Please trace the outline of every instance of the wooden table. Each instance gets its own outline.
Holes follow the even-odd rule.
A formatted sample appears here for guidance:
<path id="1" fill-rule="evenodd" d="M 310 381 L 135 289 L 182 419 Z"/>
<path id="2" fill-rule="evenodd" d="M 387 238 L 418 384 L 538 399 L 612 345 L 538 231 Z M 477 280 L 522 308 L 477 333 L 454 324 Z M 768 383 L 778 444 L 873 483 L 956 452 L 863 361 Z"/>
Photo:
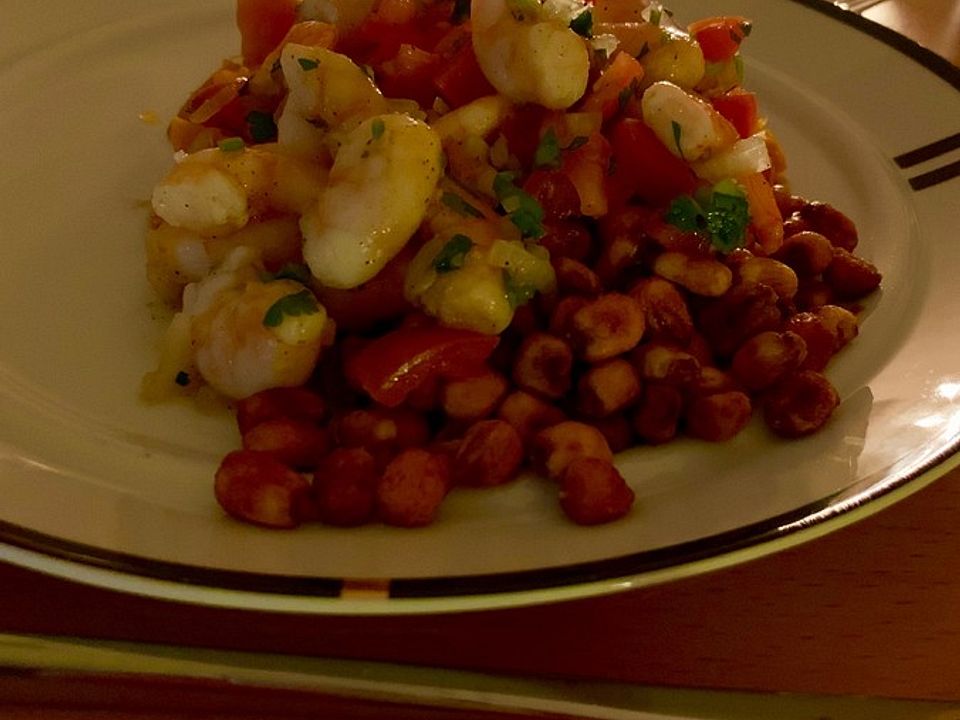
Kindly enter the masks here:
<path id="1" fill-rule="evenodd" d="M 911 497 L 863 521 L 796 548 L 722 571 L 618 595 L 539 607 L 423 617 L 375 618 L 307 617 L 194 607 L 99 590 L 0 563 L 0 632 L 69 636 L 336 658 L 353 658 L 541 677 L 615 680 L 648 685 L 932 699 L 960 701 L 960 468 Z M 86 709 L 163 707 L 164 689 L 138 687 L 134 679 L 95 681 L 0 673 L 0 702 L 54 704 L 68 695 L 91 698 Z M 887 0 L 855 3 L 870 18 L 906 33 L 960 65 L 960 4 L 952 0 Z M 350 717 L 380 717 L 386 710 L 375 702 L 346 702 L 333 698 L 318 706 L 315 698 L 302 707 Z M 225 704 L 210 706 L 210 698 L 191 706 L 197 712 L 241 712 L 249 699 L 234 692 Z M 393 707 L 389 717 L 464 717 L 439 710 L 402 711 Z M 300 716 L 296 697 L 284 705 L 286 716 Z"/>
<path id="2" fill-rule="evenodd" d="M 864 2 L 851 2 L 847 5 L 864 7 L 862 14 L 869 19 L 891 28 L 906 36 L 914 39 L 930 49 L 945 57 L 956 65 L 960 65 L 960 5 L 953 0 L 867 0 Z"/>

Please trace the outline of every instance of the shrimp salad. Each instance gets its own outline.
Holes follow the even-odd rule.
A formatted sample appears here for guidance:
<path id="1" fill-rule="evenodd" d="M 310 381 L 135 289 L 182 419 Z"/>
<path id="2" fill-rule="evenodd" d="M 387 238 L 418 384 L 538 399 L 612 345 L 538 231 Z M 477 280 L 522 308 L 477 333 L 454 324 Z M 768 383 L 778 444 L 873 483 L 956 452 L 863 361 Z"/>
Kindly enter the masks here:
<path id="1" fill-rule="evenodd" d="M 665 6 L 638 0 L 237 0 L 241 53 L 226 60 L 192 93 L 167 129 L 176 162 L 153 190 L 146 267 L 151 286 L 174 311 L 158 364 L 144 379 L 143 396 L 154 402 L 184 396 L 225 398 L 235 410 L 241 441 L 214 473 L 214 495 L 229 516 L 264 527 L 289 528 L 310 522 L 349 527 L 374 522 L 403 527 L 427 526 L 439 516 L 445 496 L 461 487 L 497 487 L 529 472 L 556 486 L 557 513 L 586 526 L 614 521 L 631 513 L 635 492 L 614 464 L 616 452 L 684 437 L 711 443 L 731 439 L 757 415 L 777 437 L 802 438 L 827 424 L 840 399 L 824 371 L 831 358 L 858 334 L 860 302 L 880 285 L 881 274 L 856 252 L 858 230 L 839 209 L 792 194 L 786 182 L 784 154 L 744 79 L 741 49 L 753 29 L 748 18 L 720 16 L 681 26 Z"/>

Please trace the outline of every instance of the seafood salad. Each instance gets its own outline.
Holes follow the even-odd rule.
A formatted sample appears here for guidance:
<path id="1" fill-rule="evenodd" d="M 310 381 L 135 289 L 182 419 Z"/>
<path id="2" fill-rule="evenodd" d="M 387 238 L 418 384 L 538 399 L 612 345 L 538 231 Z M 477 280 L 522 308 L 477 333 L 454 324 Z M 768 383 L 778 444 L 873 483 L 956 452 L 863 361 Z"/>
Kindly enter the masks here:
<path id="1" fill-rule="evenodd" d="M 525 478 L 556 485 L 557 513 L 585 526 L 615 521 L 631 513 L 636 491 L 617 469 L 616 453 L 684 437 L 696 442 L 726 442 L 757 417 L 776 437 L 802 438 L 828 423 L 841 398 L 824 372 L 831 358 L 858 334 L 860 304 L 882 281 L 876 266 L 856 253 L 858 229 L 838 208 L 790 192 L 784 154 L 744 76 L 741 51 L 753 29 L 748 17 L 718 16 L 681 24 L 665 6 L 637 0 L 237 0 L 240 53 L 225 60 L 188 98 L 167 128 L 175 163 L 153 190 L 145 269 L 155 293 L 174 310 L 156 369 L 145 376 L 142 393 L 150 402 L 185 396 L 226 398 L 235 412 L 241 440 L 214 472 L 214 495 L 230 517 L 264 527 L 291 528 L 302 524 L 424 526 L 442 516 L 443 499 L 463 487 L 491 488 Z"/>

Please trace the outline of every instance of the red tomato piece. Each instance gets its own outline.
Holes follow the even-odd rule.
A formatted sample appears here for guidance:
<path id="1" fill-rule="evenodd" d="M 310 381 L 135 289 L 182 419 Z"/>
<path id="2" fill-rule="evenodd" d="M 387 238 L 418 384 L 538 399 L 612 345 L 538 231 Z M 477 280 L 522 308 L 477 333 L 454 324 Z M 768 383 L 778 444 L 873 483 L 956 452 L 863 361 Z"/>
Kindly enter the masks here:
<path id="1" fill-rule="evenodd" d="M 432 377 L 467 377 L 478 373 L 497 345 L 500 337 L 471 331 L 433 325 L 400 328 L 372 341 L 346 360 L 346 375 L 356 381 L 376 402 L 387 407 L 395 407 L 401 404 L 410 392 Z"/>
<path id="2" fill-rule="evenodd" d="M 471 42 L 462 42 L 433 80 L 433 84 L 441 98 L 452 108 L 457 108 L 481 97 L 496 94 L 495 90 L 481 70 Z"/>
<path id="3" fill-rule="evenodd" d="M 580 197 L 576 187 L 568 175 L 559 170 L 539 169 L 533 171 L 524 183 L 523 189 L 539 203 L 543 210 L 545 220 L 552 222 L 569 218 L 580 214 Z"/>
<path id="4" fill-rule="evenodd" d="M 374 14 L 337 43 L 336 51 L 346 55 L 360 65 L 369 65 L 377 69 L 385 62 L 395 57 L 403 45 L 409 45 L 432 53 L 440 41 L 450 30 L 446 17 L 438 14 L 442 9 L 443 3 L 438 3 L 406 23 L 394 23 L 385 21 Z"/>
<path id="5" fill-rule="evenodd" d="M 623 103 L 622 93 L 629 93 L 631 84 L 637 83 L 643 78 L 644 72 L 642 65 L 633 57 L 625 52 L 619 52 L 613 60 L 603 71 L 581 104 L 581 111 L 601 111 L 604 120 L 608 120 L 620 110 Z"/>
<path id="6" fill-rule="evenodd" d="M 687 165 L 668 150 L 642 120 L 631 118 L 624 118 L 615 123 L 610 132 L 614 166 L 608 185 L 611 204 L 622 205 L 634 195 L 654 204 L 666 204 L 679 195 L 692 193 L 697 185 L 696 176 Z"/>
<path id="7" fill-rule="evenodd" d="M 743 176 L 736 178 L 746 192 L 751 218 L 751 224 L 756 234 L 758 243 L 767 255 L 771 255 L 779 249 L 783 241 L 783 218 L 776 201 L 773 189 L 762 173 L 755 173 Z"/>
<path id="8" fill-rule="evenodd" d="M 296 9 L 299 4 L 299 0 L 238 0 L 236 11 L 236 23 L 241 35 L 241 50 L 245 64 L 249 67 L 255 67 L 262 63 L 264 59 L 284 38 L 296 20 Z"/>
<path id="9" fill-rule="evenodd" d="M 706 61 L 711 62 L 722 62 L 731 58 L 739 51 L 741 43 L 751 30 L 751 23 L 745 18 L 737 16 L 720 16 L 699 20 L 688 26 L 688 31 L 696 39 L 702 50 Z"/>
<path id="10" fill-rule="evenodd" d="M 412 99 L 423 107 L 431 107 L 436 94 L 431 82 L 442 62 L 442 58 L 436 54 L 408 45 L 402 45 L 394 58 L 382 65 L 377 77 L 378 86 L 386 97 Z"/>
<path id="11" fill-rule="evenodd" d="M 318 286 L 313 288 L 318 299 L 335 322 L 338 329 L 353 332 L 369 331 L 379 323 L 395 319 L 413 309 L 404 294 L 404 283 L 409 263 L 416 253 L 417 245 L 411 241 L 372 278 L 358 287 L 349 289 L 337 289 Z"/>
<path id="12" fill-rule="evenodd" d="M 589 217 L 599 217 L 607 213 L 608 205 L 606 183 L 611 154 L 610 142 L 600 133 L 593 133 L 583 145 L 577 148 L 563 151 L 561 169 L 569 178 L 576 189 L 580 199 L 580 214 Z"/>
<path id="13" fill-rule="evenodd" d="M 529 168 L 533 166 L 536 151 L 540 143 L 541 129 L 550 112 L 541 106 L 532 103 L 517 106 L 509 114 L 501 127 L 501 131 L 506 139 L 509 152 L 516 157 L 523 168 Z"/>
<path id="14" fill-rule="evenodd" d="M 746 138 L 753 134 L 756 129 L 758 120 L 758 106 L 755 93 L 737 88 L 723 95 L 711 98 L 710 102 L 716 110 L 734 126 L 741 138 Z"/>

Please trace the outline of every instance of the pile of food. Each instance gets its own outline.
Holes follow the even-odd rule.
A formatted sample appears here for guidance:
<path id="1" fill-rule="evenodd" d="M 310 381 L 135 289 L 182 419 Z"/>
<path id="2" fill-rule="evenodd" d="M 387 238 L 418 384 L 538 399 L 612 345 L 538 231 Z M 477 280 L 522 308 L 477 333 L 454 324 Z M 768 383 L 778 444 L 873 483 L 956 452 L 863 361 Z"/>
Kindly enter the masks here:
<path id="1" fill-rule="evenodd" d="M 853 254 L 859 238 L 853 223 L 836 208 L 793 195 L 785 186 L 783 153 L 744 84 L 740 48 L 752 29 L 744 17 L 712 17 L 679 28 L 667 8 L 637 0 L 237 0 L 242 54 L 223 63 L 190 97 L 168 127 L 176 164 L 154 189 L 146 271 L 155 290 L 175 310 L 158 368 L 144 379 L 147 399 L 214 394 L 234 404 L 243 447 L 223 458 L 214 482 L 218 503 L 234 518 L 268 527 L 293 527 L 310 520 L 343 527 L 375 522 L 410 527 L 433 523 L 445 497 L 459 487 L 499 487 L 529 470 L 556 484 L 560 509 L 577 524 L 605 523 L 629 514 L 635 493 L 616 468 L 614 454 L 634 446 L 662 444 L 682 436 L 716 443 L 733 438 L 758 412 L 774 434 L 791 439 L 816 432 L 840 402 L 823 368 L 858 332 L 857 303 L 877 288 L 882 276 L 870 262 Z"/>

